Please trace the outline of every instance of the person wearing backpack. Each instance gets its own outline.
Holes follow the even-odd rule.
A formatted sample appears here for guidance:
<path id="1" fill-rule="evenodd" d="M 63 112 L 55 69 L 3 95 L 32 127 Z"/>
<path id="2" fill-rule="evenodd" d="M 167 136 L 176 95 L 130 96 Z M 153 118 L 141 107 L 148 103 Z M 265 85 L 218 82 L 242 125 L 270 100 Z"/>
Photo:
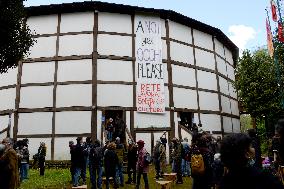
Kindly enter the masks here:
<path id="1" fill-rule="evenodd" d="M 212 172 L 213 154 L 209 149 L 207 145 L 207 140 L 205 135 L 203 134 L 198 134 L 196 141 L 196 143 L 193 143 L 192 147 L 191 166 L 191 174 L 193 178 L 193 189 L 211 189 L 212 179 Z"/>
<path id="2" fill-rule="evenodd" d="M 181 167 L 182 159 L 183 147 L 181 143 L 179 142 L 177 138 L 173 138 L 172 141 L 172 155 L 171 153 L 172 159 L 172 168 L 174 173 L 177 173 L 177 179 L 176 183 L 179 184 L 183 184 L 182 173 Z"/>
<path id="3" fill-rule="evenodd" d="M 99 140 L 96 140 L 92 146 L 91 145 L 89 156 L 89 160 L 90 178 L 92 186 L 92 189 L 102 189 L 102 175 L 103 169 L 102 171 L 103 161 L 104 149 L 102 148 Z"/>
<path id="4" fill-rule="evenodd" d="M 140 183 L 141 175 L 143 175 L 143 177 L 145 185 L 145 189 L 149 189 L 148 177 L 147 174 L 149 171 L 149 162 L 146 161 L 147 157 L 147 152 L 145 148 L 144 149 L 145 142 L 143 140 L 139 140 L 137 143 L 138 147 L 138 160 L 136 166 L 137 176 L 136 189 L 139 189 L 140 187 Z"/>

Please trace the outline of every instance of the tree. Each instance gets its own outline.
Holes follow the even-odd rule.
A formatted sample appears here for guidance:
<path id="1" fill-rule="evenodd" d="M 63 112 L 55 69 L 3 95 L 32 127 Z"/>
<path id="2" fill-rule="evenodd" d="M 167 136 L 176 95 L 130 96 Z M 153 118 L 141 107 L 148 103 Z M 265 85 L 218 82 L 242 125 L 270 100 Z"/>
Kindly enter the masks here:
<path id="1" fill-rule="evenodd" d="M 29 49 L 33 44 L 32 34 L 31 33 L 25 22 L 26 15 L 23 3 L 23 0 L 0 0 L 0 33 L 1 38 L 0 43 L 0 73 L 4 73 L 10 68 L 17 67 L 18 61 L 22 59 L 24 55 L 28 53 Z"/>
<path id="2" fill-rule="evenodd" d="M 278 78 L 276 77 L 277 69 L 281 69 L 279 72 L 281 74 L 282 66 L 278 68 L 265 49 L 260 49 L 251 54 L 249 50 L 244 51 L 241 58 L 240 58 L 236 68 L 237 80 L 233 83 L 238 93 L 238 97 L 243 106 L 245 110 L 255 118 L 270 117 L 274 117 L 278 115 L 283 109 L 281 105 L 282 96 L 283 96 L 282 92 Z"/>

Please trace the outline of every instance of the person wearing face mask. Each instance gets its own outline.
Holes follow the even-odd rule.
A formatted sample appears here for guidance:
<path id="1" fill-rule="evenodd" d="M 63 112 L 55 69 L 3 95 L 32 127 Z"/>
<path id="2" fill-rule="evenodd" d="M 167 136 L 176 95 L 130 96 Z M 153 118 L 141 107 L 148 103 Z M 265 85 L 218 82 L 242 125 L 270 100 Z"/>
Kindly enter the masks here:
<path id="1" fill-rule="evenodd" d="M 223 139 L 221 145 L 221 160 L 228 171 L 221 182 L 219 189 L 266 189 L 270 188 L 277 189 L 283 189 L 284 187 L 280 181 L 270 173 L 261 170 L 251 164 L 253 158 L 254 159 L 255 154 L 255 150 L 252 145 L 252 139 L 246 134 L 240 133 L 229 135 Z"/>

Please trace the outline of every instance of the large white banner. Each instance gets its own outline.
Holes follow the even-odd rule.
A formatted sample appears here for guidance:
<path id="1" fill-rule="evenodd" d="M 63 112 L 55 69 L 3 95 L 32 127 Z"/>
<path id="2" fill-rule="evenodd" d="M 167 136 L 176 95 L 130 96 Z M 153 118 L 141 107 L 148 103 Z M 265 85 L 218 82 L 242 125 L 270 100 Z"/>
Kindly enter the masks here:
<path id="1" fill-rule="evenodd" d="M 136 37 L 135 41 L 136 59 L 136 79 L 137 83 L 136 92 L 136 104 L 138 112 L 161 113 L 165 112 L 164 82 L 163 77 L 164 76 L 162 58 L 162 52 L 161 29 L 161 23 L 160 18 L 156 17 L 145 16 L 139 15 L 135 15 L 135 29 Z"/>

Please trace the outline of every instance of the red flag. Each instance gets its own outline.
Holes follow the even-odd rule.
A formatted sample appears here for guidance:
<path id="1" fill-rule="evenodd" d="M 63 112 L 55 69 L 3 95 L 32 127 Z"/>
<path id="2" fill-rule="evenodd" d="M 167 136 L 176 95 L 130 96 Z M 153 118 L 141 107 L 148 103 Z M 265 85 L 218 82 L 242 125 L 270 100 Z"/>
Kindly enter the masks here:
<path id="1" fill-rule="evenodd" d="M 270 57 L 273 57 L 274 49 L 272 39 L 272 35 L 269 22 L 267 18 L 266 20 L 266 24 L 267 36 L 267 44 L 268 50 Z"/>
<path id="2" fill-rule="evenodd" d="M 281 22 L 279 20 L 278 25 L 278 39 L 280 42 L 284 42 L 283 30 L 283 26 Z"/>
<path id="3" fill-rule="evenodd" d="M 272 18 L 272 20 L 276 22 L 277 20 L 277 11 L 276 13 L 277 8 L 275 3 L 274 0 L 271 0 L 270 2 L 271 6 Z"/>

